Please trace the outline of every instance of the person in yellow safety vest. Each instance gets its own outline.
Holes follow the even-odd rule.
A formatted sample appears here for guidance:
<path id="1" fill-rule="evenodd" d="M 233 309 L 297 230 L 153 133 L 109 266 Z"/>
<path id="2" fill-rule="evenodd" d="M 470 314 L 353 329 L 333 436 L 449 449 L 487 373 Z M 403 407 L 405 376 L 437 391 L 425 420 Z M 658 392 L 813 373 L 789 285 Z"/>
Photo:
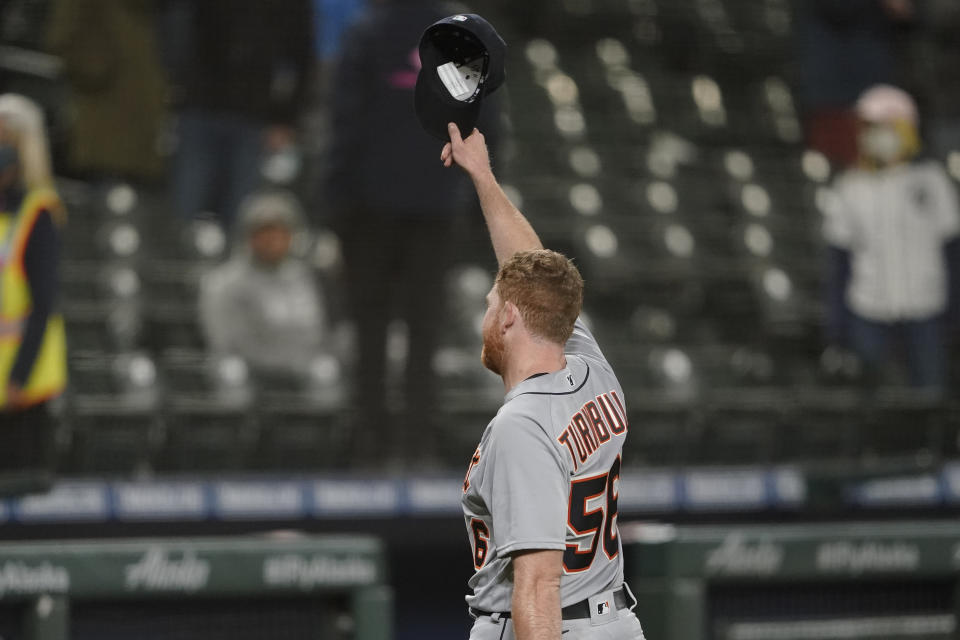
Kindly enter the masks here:
<path id="1" fill-rule="evenodd" d="M 0 472 L 46 464 L 50 450 L 52 423 L 47 402 L 62 393 L 66 385 L 66 345 L 63 319 L 55 309 L 58 289 L 58 265 L 60 253 L 60 229 L 65 219 L 65 208 L 54 189 L 49 149 L 42 111 L 34 102 L 20 95 L 0 94 Z"/>

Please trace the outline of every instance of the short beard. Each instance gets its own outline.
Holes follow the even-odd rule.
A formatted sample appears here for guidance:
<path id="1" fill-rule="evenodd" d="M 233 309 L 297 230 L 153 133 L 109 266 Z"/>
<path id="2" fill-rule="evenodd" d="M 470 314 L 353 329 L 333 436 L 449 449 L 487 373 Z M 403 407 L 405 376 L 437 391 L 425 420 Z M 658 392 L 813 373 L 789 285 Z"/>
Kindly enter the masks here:
<path id="1" fill-rule="evenodd" d="M 498 375 L 502 375 L 504 354 L 505 350 L 502 337 L 492 331 L 487 335 L 483 335 L 483 343 L 481 357 L 482 364 L 489 370 Z"/>

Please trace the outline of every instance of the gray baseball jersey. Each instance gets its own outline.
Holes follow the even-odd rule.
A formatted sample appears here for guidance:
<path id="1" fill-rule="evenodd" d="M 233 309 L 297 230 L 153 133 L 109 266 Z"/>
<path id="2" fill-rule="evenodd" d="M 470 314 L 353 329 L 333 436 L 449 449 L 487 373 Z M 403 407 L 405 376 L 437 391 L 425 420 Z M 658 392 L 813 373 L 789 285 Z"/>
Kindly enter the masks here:
<path id="1" fill-rule="evenodd" d="M 562 371 L 531 377 L 509 391 L 501 408 L 486 428 L 464 479 L 462 504 L 476 571 L 469 584 L 474 593 L 466 598 L 470 607 L 491 612 L 510 612 L 513 587 L 510 553 L 525 549 L 563 550 L 563 574 L 561 580 L 561 607 L 573 604 L 623 583 L 623 568 L 621 546 L 617 528 L 617 506 L 622 449 L 627 430 L 624 396 L 617 378 L 588 329 L 578 320 L 565 349 L 567 366 Z"/>

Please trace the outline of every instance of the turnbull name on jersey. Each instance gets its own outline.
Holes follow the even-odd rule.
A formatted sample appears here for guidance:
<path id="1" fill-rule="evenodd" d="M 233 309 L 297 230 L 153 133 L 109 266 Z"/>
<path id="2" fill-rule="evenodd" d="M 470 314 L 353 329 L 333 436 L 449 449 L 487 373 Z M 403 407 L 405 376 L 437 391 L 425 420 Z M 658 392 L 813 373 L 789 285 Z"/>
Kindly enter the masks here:
<path id="1" fill-rule="evenodd" d="M 593 400 L 588 401 L 571 418 L 565 429 L 556 440 L 567 448 L 575 471 L 584 463 L 605 443 L 615 436 L 623 435 L 627 430 L 628 424 L 623 405 L 615 389 L 597 396 Z"/>

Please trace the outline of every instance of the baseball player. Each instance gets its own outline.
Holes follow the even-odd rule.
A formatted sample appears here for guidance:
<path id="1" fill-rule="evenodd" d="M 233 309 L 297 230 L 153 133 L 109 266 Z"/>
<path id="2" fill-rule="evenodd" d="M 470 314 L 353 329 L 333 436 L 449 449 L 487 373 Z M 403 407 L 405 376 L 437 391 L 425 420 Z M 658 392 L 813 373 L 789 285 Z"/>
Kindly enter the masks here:
<path id="1" fill-rule="evenodd" d="M 477 191 L 499 266 L 483 323 L 483 365 L 502 377 L 507 392 L 503 406 L 488 425 L 473 456 L 464 481 L 462 503 L 476 571 L 469 584 L 473 591 L 466 599 L 474 620 L 470 640 L 509 640 L 602 638 L 614 640 L 643 638 L 641 626 L 632 610 L 636 602 L 623 579 L 623 562 L 617 522 L 621 454 L 628 427 L 623 390 L 590 332 L 579 319 L 584 282 L 575 266 L 563 255 L 543 248 L 539 238 L 524 216 L 511 204 L 494 177 L 483 135 L 476 129 L 464 140 L 455 124 L 448 125 L 450 140 L 440 154 L 444 166 L 458 165 L 470 176 Z"/>

